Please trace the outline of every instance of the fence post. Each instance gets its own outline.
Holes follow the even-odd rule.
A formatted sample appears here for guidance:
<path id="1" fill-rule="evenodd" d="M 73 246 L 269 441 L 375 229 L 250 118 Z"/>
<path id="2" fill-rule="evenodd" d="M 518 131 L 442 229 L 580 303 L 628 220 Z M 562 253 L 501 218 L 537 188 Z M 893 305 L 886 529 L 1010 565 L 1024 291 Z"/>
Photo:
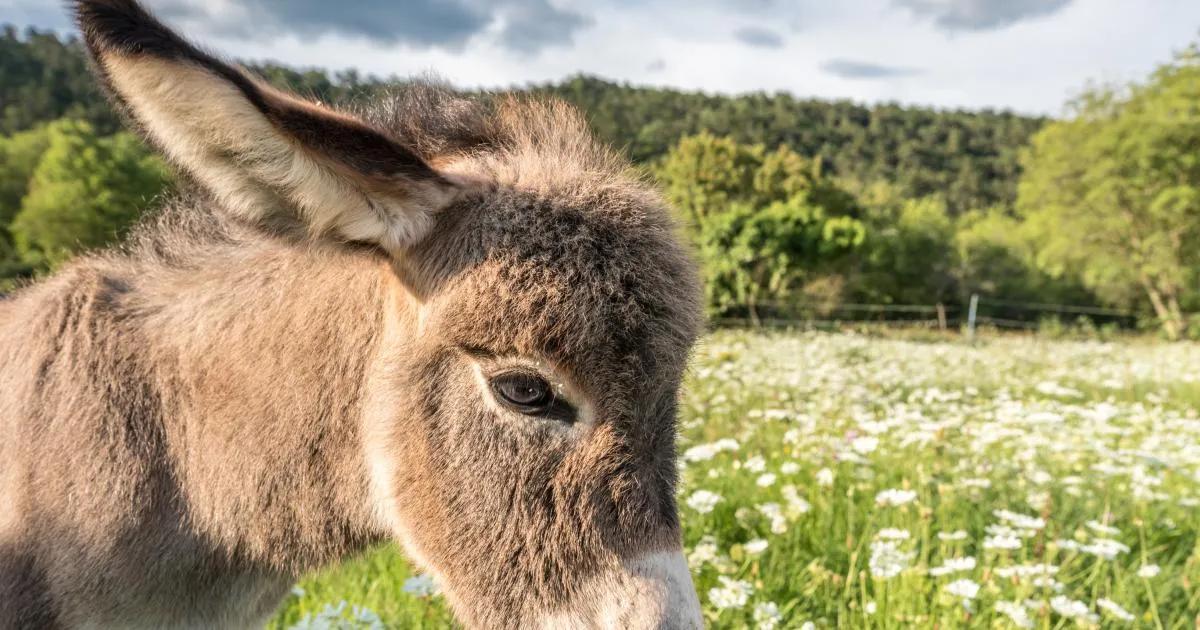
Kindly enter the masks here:
<path id="1" fill-rule="evenodd" d="M 967 328 L 967 335 L 969 339 L 973 339 L 975 334 L 977 310 L 979 299 L 978 294 L 972 294 L 969 305 Z"/>
<path id="2" fill-rule="evenodd" d="M 947 328 L 947 323 L 946 312 L 945 308 L 943 304 L 939 302 L 936 306 L 937 312 L 937 316 L 939 328 L 941 331 L 945 331 Z"/>

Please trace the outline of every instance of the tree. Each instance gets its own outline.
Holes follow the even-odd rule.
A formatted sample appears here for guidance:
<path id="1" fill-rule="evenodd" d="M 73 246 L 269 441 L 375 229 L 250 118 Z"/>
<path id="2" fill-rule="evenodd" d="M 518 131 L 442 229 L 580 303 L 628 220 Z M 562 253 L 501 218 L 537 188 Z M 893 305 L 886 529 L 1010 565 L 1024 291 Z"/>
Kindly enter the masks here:
<path id="1" fill-rule="evenodd" d="M 48 146 L 49 138 L 48 127 L 44 125 L 39 127 L 7 137 L 0 136 L 0 226 L 7 227 L 18 211 L 22 200 L 28 191 L 29 183 L 35 169 Z"/>
<path id="2" fill-rule="evenodd" d="M 1038 263 L 1054 275 L 1076 274 L 1105 300 L 1115 304 L 1131 304 L 1145 298 L 1168 337 L 1178 338 L 1186 328 L 1185 307 L 1195 307 L 1200 299 L 1196 289 L 1200 274 L 1200 150 L 1200 50 L 1194 45 L 1157 70 L 1147 82 L 1122 89 L 1092 89 L 1076 102 L 1072 118 L 1051 124 L 1035 136 L 1023 160 L 1025 174 L 1019 186 L 1018 207 L 1039 235 Z"/>
<path id="3" fill-rule="evenodd" d="M 690 225 L 697 227 L 710 217 L 727 210 L 736 202 L 748 202 L 752 205 L 761 200 L 753 198 L 756 187 L 755 180 L 764 159 L 763 147 L 741 145 L 729 138 L 718 138 L 706 132 L 694 136 L 683 138 L 656 169 L 657 177 L 663 184 L 667 199 Z"/>
<path id="4" fill-rule="evenodd" d="M 54 32 L 41 32 L 31 28 L 22 35 L 12 26 L 5 26 L 0 33 L 0 133 L 10 133 L 28 129 L 66 116 L 87 120 L 102 133 L 111 133 L 120 125 L 90 73 L 82 44 L 73 37 L 61 41 Z"/>
<path id="5" fill-rule="evenodd" d="M 10 226 L 18 251 L 25 262 L 38 266 L 51 266 L 84 249 L 104 246 L 118 239 L 140 214 L 163 189 L 167 182 L 166 169 L 159 159 L 150 154 L 135 137 L 122 132 L 108 137 L 98 137 L 90 124 L 79 121 L 62 121 L 47 128 L 47 147 L 33 173 L 28 193 L 22 201 L 20 210 Z"/>
<path id="6" fill-rule="evenodd" d="M 866 239 L 858 255 L 859 265 L 849 289 L 856 299 L 872 303 L 931 304 L 947 301 L 957 296 L 956 255 L 954 248 L 954 221 L 947 213 L 944 201 L 939 197 L 906 199 L 892 186 L 878 186 L 864 200 L 864 222 L 866 226 Z"/>
<path id="7" fill-rule="evenodd" d="M 988 210 L 971 212 L 957 218 L 954 244 L 958 266 L 956 273 L 963 300 L 975 293 L 1004 300 L 1082 305 L 1096 304 L 1096 298 L 1072 275 L 1051 276 L 1037 266 L 1037 235 L 1033 233 L 1032 226 L 1001 208 L 993 208 Z M 1010 318 L 1021 317 L 1022 313 L 1005 313 Z"/>
<path id="8" fill-rule="evenodd" d="M 757 323 L 763 303 L 776 303 L 791 296 L 805 281 L 835 270 L 838 262 L 863 241 L 863 225 L 852 216 L 857 213 L 856 200 L 824 175 L 819 160 L 809 160 L 782 146 L 770 152 L 760 145 L 746 145 L 705 133 L 682 139 L 656 170 L 671 202 L 684 217 L 701 256 L 710 313 L 714 315 L 746 314 Z"/>
<path id="9" fill-rule="evenodd" d="M 766 303 L 775 303 L 790 297 L 804 280 L 829 269 L 833 264 L 862 243 L 864 235 L 863 225 L 851 217 L 829 217 L 823 208 L 807 204 L 799 195 L 787 201 L 777 201 L 762 209 L 743 203 L 711 217 L 701 225 L 698 240 L 710 314 L 721 316 L 744 311 L 757 326 L 760 318 L 760 308 Z"/>

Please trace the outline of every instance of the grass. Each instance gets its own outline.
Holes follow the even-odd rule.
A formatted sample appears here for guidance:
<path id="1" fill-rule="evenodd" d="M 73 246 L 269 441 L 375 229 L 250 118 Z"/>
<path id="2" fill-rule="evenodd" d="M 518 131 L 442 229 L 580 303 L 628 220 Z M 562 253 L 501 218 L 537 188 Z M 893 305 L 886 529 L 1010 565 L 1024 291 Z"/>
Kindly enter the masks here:
<path id="1" fill-rule="evenodd" d="M 714 628 L 891 628 L 1096 627 L 1195 628 L 1200 621 L 1200 347 L 1131 341 L 1120 343 L 1048 341 L 1030 337 L 985 338 L 971 345 L 958 340 L 907 340 L 818 333 L 755 333 L 726 331 L 705 339 L 688 384 L 682 420 L 680 508 L 685 526 L 685 544 L 708 622 Z M 439 628 L 453 625 L 442 599 L 405 593 L 410 568 L 389 546 L 301 582 L 271 626 Z"/>

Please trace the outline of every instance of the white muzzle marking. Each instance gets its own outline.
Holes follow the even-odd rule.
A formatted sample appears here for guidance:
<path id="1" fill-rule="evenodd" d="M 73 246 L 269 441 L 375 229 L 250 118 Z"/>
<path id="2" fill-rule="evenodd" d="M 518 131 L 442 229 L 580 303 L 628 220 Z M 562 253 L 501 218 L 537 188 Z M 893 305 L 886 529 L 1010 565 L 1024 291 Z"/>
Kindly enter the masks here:
<path id="1" fill-rule="evenodd" d="M 647 554 L 624 562 L 621 568 L 593 577 L 581 592 L 580 596 L 565 609 L 549 615 L 542 621 L 542 627 L 548 630 L 688 630 L 703 628 L 700 605 L 685 558 L 680 550 Z"/>

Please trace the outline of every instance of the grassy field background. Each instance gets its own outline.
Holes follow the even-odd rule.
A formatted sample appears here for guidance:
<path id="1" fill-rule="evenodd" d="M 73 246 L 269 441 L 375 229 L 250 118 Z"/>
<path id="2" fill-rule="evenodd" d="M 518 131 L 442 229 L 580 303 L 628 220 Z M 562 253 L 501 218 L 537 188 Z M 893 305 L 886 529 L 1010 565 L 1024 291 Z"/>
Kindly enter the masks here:
<path id="1" fill-rule="evenodd" d="M 1031 337 L 911 340 L 822 333 L 772 334 L 724 331 L 704 340 L 688 383 L 682 420 L 680 501 L 687 551 L 708 622 L 714 628 L 1053 628 L 1098 627 L 1197 628 L 1200 621 L 1200 346 L 1131 341 L 1115 343 L 1052 341 Z M 301 581 L 270 626 L 274 628 L 441 628 L 453 625 L 444 603 L 390 546 Z"/>

